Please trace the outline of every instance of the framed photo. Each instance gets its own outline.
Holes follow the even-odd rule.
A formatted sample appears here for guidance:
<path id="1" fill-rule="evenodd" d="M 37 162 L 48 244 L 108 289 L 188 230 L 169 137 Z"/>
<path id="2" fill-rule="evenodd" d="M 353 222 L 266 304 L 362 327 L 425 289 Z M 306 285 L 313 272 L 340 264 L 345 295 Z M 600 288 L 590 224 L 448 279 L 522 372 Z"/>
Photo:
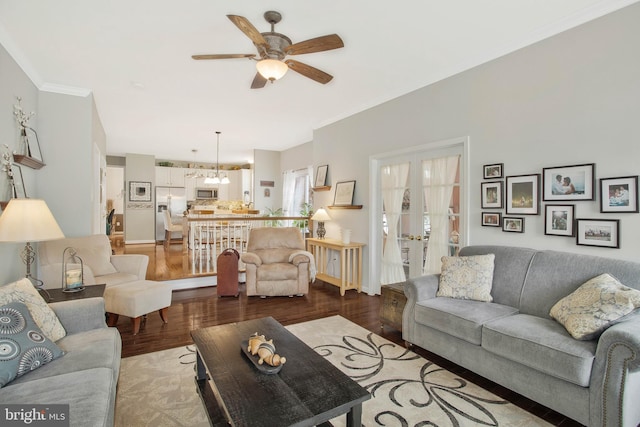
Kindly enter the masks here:
<path id="1" fill-rule="evenodd" d="M 356 181 L 355 180 L 351 181 L 345 181 L 336 183 L 336 187 L 333 206 L 349 206 L 353 205 L 353 200 Z"/>
<path id="2" fill-rule="evenodd" d="M 502 224 L 502 231 L 508 232 L 512 232 L 523 233 L 524 231 L 524 218 L 512 217 L 504 217 Z"/>
<path id="3" fill-rule="evenodd" d="M 326 185 L 326 180 L 328 169 L 328 165 L 320 165 L 322 166 L 318 166 L 315 180 L 314 187 L 322 187 Z"/>
<path id="4" fill-rule="evenodd" d="M 575 205 L 561 205 L 549 204 L 545 206 L 545 234 L 548 235 L 564 236 L 573 237 L 575 234 L 574 228 L 575 218 Z"/>
<path id="5" fill-rule="evenodd" d="M 600 193 L 601 197 L 600 212 L 604 213 L 611 212 L 639 213 L 638 196 L 638 176 L 630 176 L 628 177 L 606 178 L 600 179 Z"/>
<path id="6" fill-rule="evenodd" d="M 147 182 L 129 181 L 129 201 L 146 202 L 151 202 L 151 182 Z"/>
<path id="7" fill-rule="evenodd" d="M 483 165 L 483 179 L 490 179 L 503 178 L 503 163 L 496 163 L 498 164 Z"/>
<path id="8" fill-rule="evenodd" d="M 550 201 L 587 200 L 594 200 L 595 196 L 594 192 L 595 180 L 595 164 L 592 163 L 588 164 L 543 168 L 543 201 Z"/>
<path id="9" fill-rule="evenodd" d="M 577 219 L 577 245 L 604 247 L 613 248 L 620 248 L 620 225 L 618 219 Z"/>
<path id="10" fill-rule="evenodd" d="M 499 209 L 503 208 L 503 181 L 493 181 L 491 182 L 485 182 L 481 183 L 481 207 L 484 209 L 490 209 L 495 208 Z"/>
<path id="11" fill-rule="evenodd" d="M 540 174 L 532 174 L 530 175 L 510 176 L 506 177 L 506 214 L 535 215 L 539 214 L 539 190 Z"/>
<path id="12" fill-rule="evenodd" d="M 20 166 L 16 164 L 11 164 L 11 174 L 12 198 L 27 198 L 26 189 L 24 183 L 22 172 Z"/>
<path id="13" fill-rule="evenodd" d="M 492 212 L 482 212 L 482 226 L 496 227 L 500 227 L 501 225 L 501 215 L 500 213 Z"/>

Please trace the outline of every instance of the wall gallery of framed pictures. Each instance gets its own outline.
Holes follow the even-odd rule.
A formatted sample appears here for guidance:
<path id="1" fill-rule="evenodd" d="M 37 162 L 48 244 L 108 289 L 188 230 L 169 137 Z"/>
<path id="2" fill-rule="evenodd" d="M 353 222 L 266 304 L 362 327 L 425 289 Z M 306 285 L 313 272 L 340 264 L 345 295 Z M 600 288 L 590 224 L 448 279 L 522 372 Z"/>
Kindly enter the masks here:
<path id="1" fill-rule="evenodd" d="M 639 201 L 638 176 L 632 176 L 600 178 L 596 187 L 595 163 L 562 166 L 544 167 L 541 174 L 536 173 L 523 175 L 505 175 L 503 162 L 483 166 L 483 179 L 488 180 L 481 183 L 482 226 L 498 228 L 505 232 L 525 233 L 525 216 L 544 214 L 544 234 L 551 236 L 571 237 L 576 239 L 576 244 L 580 245 L 613 248 L 620 248 L 620 238 L 621 234 L 619 218 L 580 218 L 576 216 L 577 207 L 575 203 L 596 201 L 598 191 L 600 213 L 605 214 L 639 213 Z M 494 209 L 505 210 L 505 215 Z"/>

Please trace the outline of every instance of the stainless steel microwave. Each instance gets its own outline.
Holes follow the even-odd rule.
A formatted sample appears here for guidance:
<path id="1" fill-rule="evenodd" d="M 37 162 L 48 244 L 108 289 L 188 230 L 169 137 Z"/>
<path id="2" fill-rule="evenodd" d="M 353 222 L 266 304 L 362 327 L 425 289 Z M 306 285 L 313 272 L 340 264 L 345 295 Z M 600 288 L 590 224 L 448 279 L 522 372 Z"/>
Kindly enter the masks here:
<path id="1" fill-rule="evenodd" d="M 196 199 L 217 199 L 218 197 L 218 189 L 216 188 L 196 188 Z"/>

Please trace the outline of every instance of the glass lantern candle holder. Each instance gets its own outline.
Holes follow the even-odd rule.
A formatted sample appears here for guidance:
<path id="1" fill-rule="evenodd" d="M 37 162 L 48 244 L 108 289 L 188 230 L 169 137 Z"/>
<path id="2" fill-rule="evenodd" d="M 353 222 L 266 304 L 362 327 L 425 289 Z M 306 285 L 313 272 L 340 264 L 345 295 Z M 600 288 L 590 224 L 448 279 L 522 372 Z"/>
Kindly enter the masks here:
<path id="1" fill-rule="evenodd" d="M 71 247 L 67 247 L 63 252 L 62 287 L 62 292 L 78 292 L 84 290 L 83 273 L 83 261 L 77 254 L 76 250 Z"/>

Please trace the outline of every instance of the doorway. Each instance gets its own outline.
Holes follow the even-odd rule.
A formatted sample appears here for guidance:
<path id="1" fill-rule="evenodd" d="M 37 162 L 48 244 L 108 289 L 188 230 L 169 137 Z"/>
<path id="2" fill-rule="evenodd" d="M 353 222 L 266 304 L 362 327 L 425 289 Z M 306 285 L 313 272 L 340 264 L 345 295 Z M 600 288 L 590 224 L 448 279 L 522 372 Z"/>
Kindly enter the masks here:
<path id="1" fill-rule="evenodd" d="M 125 194 L 124 167 L 118 166 L 107 166 L 106 181 L 106 210 L 105 214 L 107 218 L 107 223 L 105 233 L 109 235 L 110 239 L 115 246 L 123 245 L 124 235 L 124 208 Z M 111 211 L 113 212 L 110 218 Z"/>
<path id="2" fill-rule="evenodd" d="M 468 241 L 467 233 L 466 190 L 468 137 L 433 143 L 396 152 L 381 154 L 372 159 L 370 165 L 372 199 L 370 246 L 370 277 L 379 279 L 371 284 L 378 294 L 381 285 L 399 282 L 431 272 L 439 271 L 440 259 L 442 255 L 456 255 L 460 247 Z"/>

